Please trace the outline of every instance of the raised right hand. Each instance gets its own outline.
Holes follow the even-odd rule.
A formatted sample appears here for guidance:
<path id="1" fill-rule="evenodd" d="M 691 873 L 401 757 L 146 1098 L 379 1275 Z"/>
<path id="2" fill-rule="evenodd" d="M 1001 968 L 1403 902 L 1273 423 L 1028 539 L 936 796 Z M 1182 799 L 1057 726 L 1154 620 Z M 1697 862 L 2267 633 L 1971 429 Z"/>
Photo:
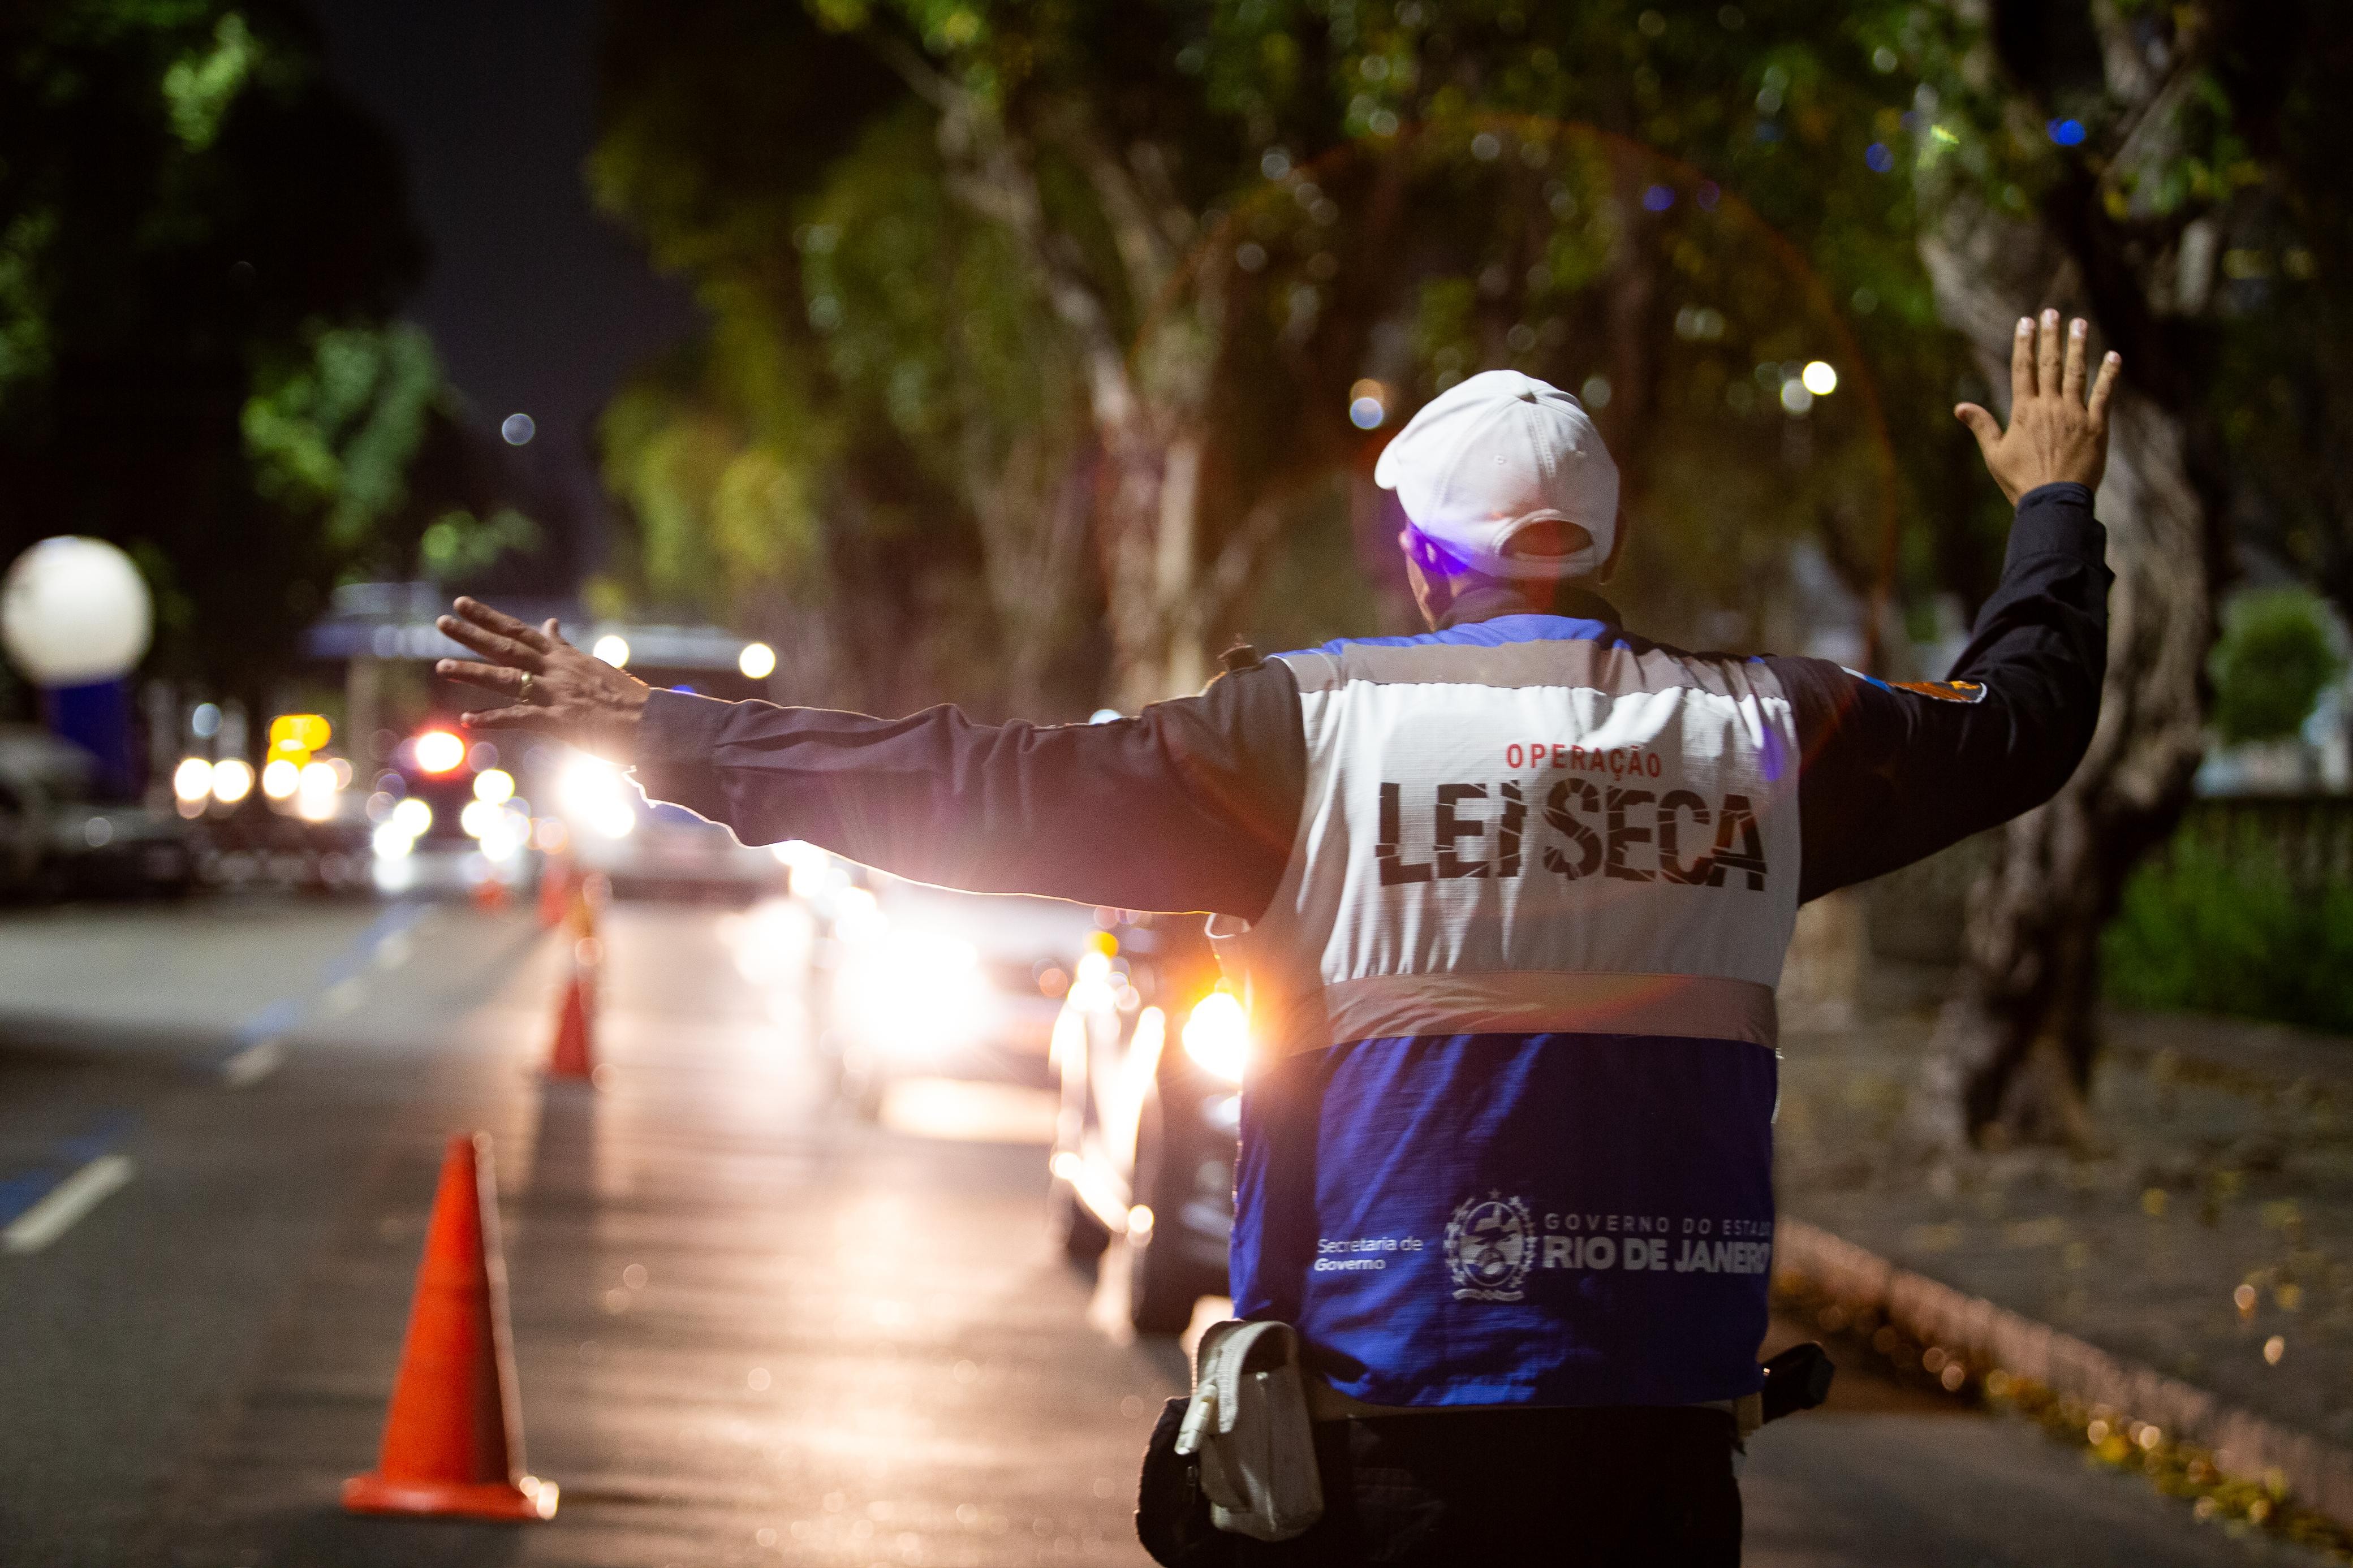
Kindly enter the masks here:
<path id="1" fill-rule="evenodd" d="M 2021 318 L 2017 325 L 2011 366 L 2013 395 L 2009 428 L 2005 431 L 1992 414 L 1976 404 L 1961 403 L 1954 412 L 1974 433 L 1990 473 L 2011 503 L 2040 485 L 2072 480 L 2096 489 L 2105 467 L 2108 434 L 2107 406 L 2121 369 L 2121 355 L 2110 351 L 2103 358 L 2086 401 L 2085 379 L 2088 326 L 2081 317 L 2069 323 L 2063 353 L 2058 310 L 2045 310 L 2039 325 L 2033 318 Z"/>
<path id="2" fill-rule="evenodd" d="M 617 761 L 629 760 L 638 724 L 650 689 L 642 681 L 570 645 L 553 618 L 537 628 L 470 598 L 461 596 L 437 624 L 439 630 L 490 662 L 439 659 L 436 673 L 509 698 L 511 705 L 474 710 L 462 716 L 470 729 L 518 728 L 547 732 Z"/>

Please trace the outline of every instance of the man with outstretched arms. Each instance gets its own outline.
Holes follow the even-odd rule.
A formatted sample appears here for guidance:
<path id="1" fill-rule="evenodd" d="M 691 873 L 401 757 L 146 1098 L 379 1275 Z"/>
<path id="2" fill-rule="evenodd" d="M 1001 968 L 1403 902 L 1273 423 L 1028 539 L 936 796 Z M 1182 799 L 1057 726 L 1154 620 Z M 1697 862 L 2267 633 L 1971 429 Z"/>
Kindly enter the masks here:
<path id="1" fill-rule="evenodd" d="M 977 725 L 949 707 L 895 720 L 656 691 L 562 641 L 464 599 L 442 628 L 486 659 L 440 668 L 513 700 L 470 722 L 548 730 L 633 761 L 642 787 L 763 843 L 798 837 L 913 879 L 1135 909 L 1208 911 L 1229 973 L 1250 996 L 1258 1053 L 1245 1086 L 1230 1268 L 1236 1315 L 1295 1324 L 1305 1348 L 1326 1514 L 1309 1533 L 1279 1544 L 1233 1538 L 1244 1562 L 1460 1562 L 1504 1549 L 1568 1562 L 1736 1562 L 1737 1408 L 1757 1391 L 1772 1247 L 1771 1130 L 1778 1058 L 1773 991 L 1801 902 L 1902 866 L 2042 802 L 2066 779 L 2091 737 L 2103 675 L 2107 574 L 2091 497 L 2104 468 L 2113 353 L 2087 389 L 2084 323 L 2020 321 L 2010 426 L 1964 405 L 1990 470 L 2018 508 L 2003 577 L 1947 681 L 1897 686 L 1811 658 L 1688 654 L 1635 636 L 1599 595 L 1626 543 L 1614 465 L 1576 398 L 1510 371 L 1478 374 L 1428 404 L 1385 450 L 1377 474 L 1410 521 L 1400 540 L 1428 634 L 1347 640 L 1239 665 L 1198 694 L 1102 726 Z"/>

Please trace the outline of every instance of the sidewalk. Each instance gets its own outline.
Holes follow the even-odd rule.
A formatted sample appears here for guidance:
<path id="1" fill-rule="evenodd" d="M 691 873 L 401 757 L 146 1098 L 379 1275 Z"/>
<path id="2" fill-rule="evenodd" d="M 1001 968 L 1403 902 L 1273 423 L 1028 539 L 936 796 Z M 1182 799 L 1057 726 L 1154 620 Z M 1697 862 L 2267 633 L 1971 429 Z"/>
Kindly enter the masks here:
<path id="1" fill-rule="evenodd" d="M 2339 1449 L 2353 1447 L 2353 1043 L 2225 1019 L 2117 1016 L 2094 1089 L 2093 1118 L 2102 1147 L 2088 1157 L 2031 1150 L 1973 1157 L 1957 1170 L 1929 1171 L 1894 1153 L 1890 1139 L 1928 1042 L 1932 1020 L 1917 1009 L 1842 1028 L 1792 1029 L 1785 1038 L 1778 1173 L 1782 1211 L 1898 1266 L 2211 1394 L 2232 1406 Z"/>

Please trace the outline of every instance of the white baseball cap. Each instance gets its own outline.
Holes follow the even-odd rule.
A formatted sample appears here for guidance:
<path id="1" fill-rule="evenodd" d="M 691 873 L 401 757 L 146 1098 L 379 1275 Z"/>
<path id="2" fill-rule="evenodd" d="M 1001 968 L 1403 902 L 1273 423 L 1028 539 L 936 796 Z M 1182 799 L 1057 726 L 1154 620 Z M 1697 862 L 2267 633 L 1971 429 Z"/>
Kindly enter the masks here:
<path id="1" fill-rule="evenodd" d="M 1588 415 L 1574 395 L 1515 371 L 1497 370 L 1474 374 L 1425 404 L 1380 455 L 1375 472 L 1376 483 L 1395 491 L 1414 528 L 1482 574 L 1500 577 L 1571 578 L 1593 574 L 1606 563 L 1616 537 L 1619 473 Z M 1566 555 L 1514 552 L 1511 541 L 1531 523 L 1546 521 L 1564 521 L 1585 531 L 1592 542 Z"/>

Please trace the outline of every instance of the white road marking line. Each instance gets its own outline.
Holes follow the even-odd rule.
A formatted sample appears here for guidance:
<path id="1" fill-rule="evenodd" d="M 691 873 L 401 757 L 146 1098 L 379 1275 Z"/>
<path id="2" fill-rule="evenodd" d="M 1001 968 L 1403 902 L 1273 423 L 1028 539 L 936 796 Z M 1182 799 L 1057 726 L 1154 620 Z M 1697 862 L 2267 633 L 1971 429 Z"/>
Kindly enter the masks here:
<path id="1" fill-rule="evenodd" d="M 220 1076 L 226 1086 L 235 1089 L 248 1088 L 268 1077 L 285 1063 L 289 1054 L 282 1039 L 273 1037 L 257 1042 L 228 1058 L 221 1066 Z"/>
<path id="2" fill-rule="evenodd" d="M 130 1181 L 135 1173 L 134 1162 L 126 1155 L 112 1153 L 98 1156 L 66 1179 L 0 1232 L 0 1248 L 14 1254 L 32 1253 L 47 1246 L 97 1205 L 106 1196 Z"/>

